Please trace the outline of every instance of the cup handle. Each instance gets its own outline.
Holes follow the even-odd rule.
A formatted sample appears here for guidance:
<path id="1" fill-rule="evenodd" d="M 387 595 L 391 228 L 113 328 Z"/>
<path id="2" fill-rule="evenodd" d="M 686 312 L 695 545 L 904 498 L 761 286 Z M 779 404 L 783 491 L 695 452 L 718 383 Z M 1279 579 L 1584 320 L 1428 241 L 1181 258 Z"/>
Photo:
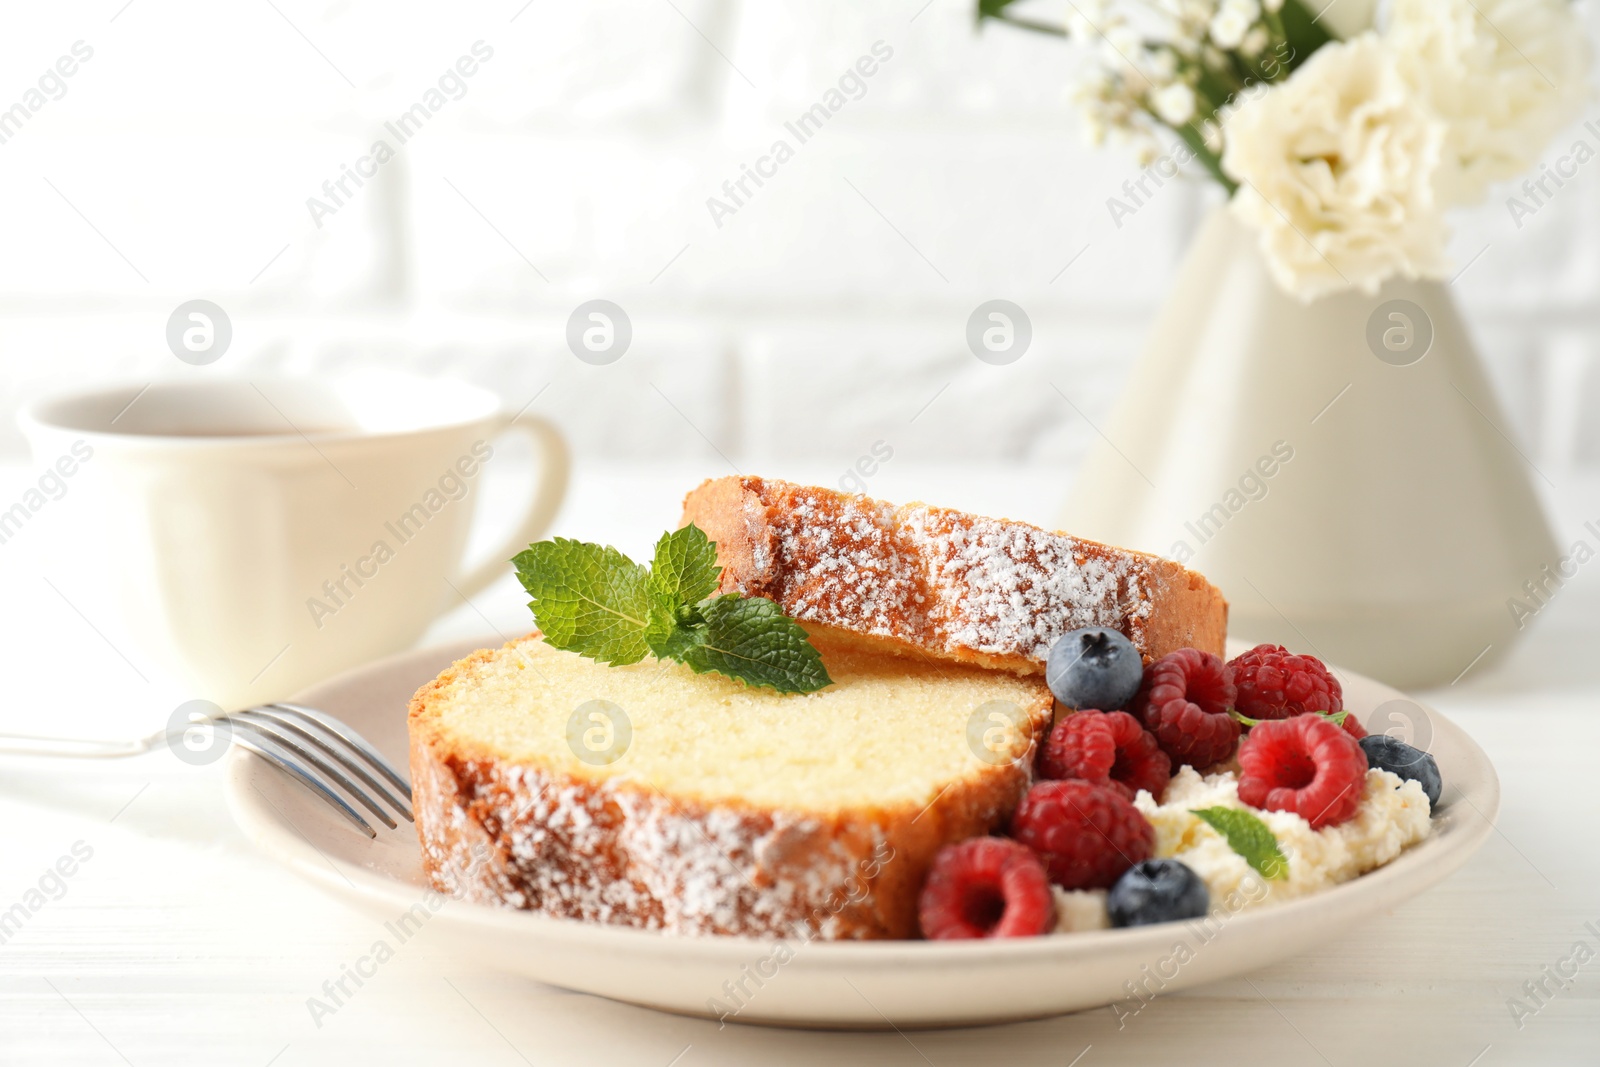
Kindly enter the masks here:
<path id="1" fill-rule="evenodd" d="M 563 436 L 553 423 L 538 415 L 525 414 L 520 417 L 502 416 L 491 436 L 498 437 L 509 432 L 520 432 L 534 442 L 540 462 L 536 492 L 524 515 L 507 539 L 491 552 L 484 562 L 473 568 L 459 580 L 462 596 L 470 598 L 482 591 L 504 574 L 509 558 L 540 537 L 551 523 L 565 496 L 570 474 L 570 450 Z"/>

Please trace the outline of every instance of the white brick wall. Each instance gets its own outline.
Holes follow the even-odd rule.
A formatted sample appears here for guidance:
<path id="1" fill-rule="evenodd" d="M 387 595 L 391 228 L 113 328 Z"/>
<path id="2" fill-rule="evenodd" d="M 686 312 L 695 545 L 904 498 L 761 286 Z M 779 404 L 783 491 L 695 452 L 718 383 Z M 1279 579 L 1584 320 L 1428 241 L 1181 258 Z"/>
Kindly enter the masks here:
<path id="1" fill-rule="evenodd" d="M 1136 169 L 1124 155 L 1081 148 L 1065 87 L 1071 55 L 1060 43 L 993 27 L 974 33 L 969 0 L 608 0 L 580 5 L 319 3 L 297 0 L 250 6 L 111 0 L 101 5 L 36 6 L 13 13 L 0 52 L 0 108 L 81 38 L 96 51 L 54 99 L 0 148 L 0 202 L 6 205 L 0 286 L 0 458 L 23 452 L 8 413 L 42 391 L 87 380 L 380 364 L 469 377 L 563 421 L 581 454 L 602 458 L 709 458 L 751 470 L 767 459 L 846 465 L 880 439 L 914 460 L 1023 458 L 1071 466 L 1111 404 L 1208 194 L 1199 187 L 1170 187 L 1118 230 L 1103 204 Z M 1600 165 L 1595 163 L 1519 231 L 1499 200 L 1458 220 L 1457 252 L 1467 270 L 1456 285 L 1512 418 L 1534 457 L 1559 467 L 1600 462 Z M 315 226 L 305 205 L 480 40 L 493 49 L 448 104 L 339 210 Z M 705 204 L 742 171 L 880 41 L 892 51 L 847 105 L 718 227 Z M 176 303 L 201 296 L 220 302 L 235 321 L 233 350 L 209 369 L 183 366 L 164 348 L 163 325 Z M 600 296 L 620 303 L 633 319 L 634 345 L 619 364 L 590 368 L 565 350 L 564 323 L 576 304 Z M 999 297 L 1020 303 L 1034 320 L 1034 347 L 1017 365 L 988 367 L 966 351 L 965 321 L 978 302 Z"/>

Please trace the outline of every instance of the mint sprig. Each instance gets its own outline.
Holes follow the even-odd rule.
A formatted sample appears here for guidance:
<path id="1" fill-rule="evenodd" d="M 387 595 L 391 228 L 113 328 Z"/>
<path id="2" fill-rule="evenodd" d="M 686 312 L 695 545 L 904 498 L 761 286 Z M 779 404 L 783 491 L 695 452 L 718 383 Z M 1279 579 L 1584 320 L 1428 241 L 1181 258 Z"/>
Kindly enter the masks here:
<path id="1" fill-rule="evenodd" d="M 714 597 L 721 575 L 713 542 L 695 525 L 662 535 L 648 570 L 614 548 L 559 538 L 533 544 L 513 559 L 520 580 L 532 599 L 529 605 L 547 644 L 614 665 L 634 664 L 649 655 L 680 661 L 698 673 L 714 672 L 784 693 L 810 693 L 833 683 L 804 629 L 770 599 L 729 594 Z"/>
<path id="2" fill-rule="evenodd" d="M 1336 726 L 1342 726 L 1350 712 L 1346 709 L 1336 713 L 1322 712 L 1309 712 L 1326 720 Z M 1254 727 L 1266 721 L 1283 721 L 1281 720 L 1265 720 L 1250 718 L 1235 710 L 1229 710 L 1229 716 L 1247 728 Z"/>
<path id="3" fill-rule="evenodd" d="M 513 559 L 520 580 L 532 599 L 529 603 L 547 643 L 607 663 L 622 666 L 643 660 L 652 650 L 646 637 L 656 605 L 649 572 L 612 547 L 559 538 L 532 544 Z"/>
<path id="4" fill-rule="evenodd" d="M 1222 835 L 1228 845 L 1262 876 L 1269 880 L 1287 879 L 1289 872 L 1289 862 L 1281 851 L 1274 835 L 1261 819 L 1244 809 L 1217 806 L 1203 809 L 1191 809 L 1191 813 L 1200 818 Z"/>
<path id="5" fill-rule="evenodd" d="M 713 595 L 720 581 L 721 568 L 717 563 L 715 544 L 697 527 L 692 524 L 663 535 L 657 543 L 650 570 L 653 587 L 672 602 L 674 608 L 680 605 L 695 604 Z"/>

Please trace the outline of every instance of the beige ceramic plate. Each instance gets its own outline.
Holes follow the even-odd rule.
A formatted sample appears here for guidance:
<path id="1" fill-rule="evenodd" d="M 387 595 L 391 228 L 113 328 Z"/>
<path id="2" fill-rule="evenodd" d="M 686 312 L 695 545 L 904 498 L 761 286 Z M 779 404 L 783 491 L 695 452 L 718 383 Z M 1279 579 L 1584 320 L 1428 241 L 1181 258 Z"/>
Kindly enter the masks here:
<path id="1" fill-rule="evenodd" d="M 512 972 L 569 988 L 675 1012 L 703 1015 L 743 1002 L 736 1021 L 812 1027 L 871 1028 L 945 1027 L 1025 1019 L 1109 1004 L 1127 997 L 1129 980 L 1170 992 L 1256 969 L 1296 955 L 1346 928 L 1423 891 L 1462 865 L 1489 835 L 1499 806 L 1499 780 L 1484 753 L 1457 725 L 1375 681 L 1344 673 L 1346 702 L 1371 728 L 1401 727 L 1435 754 L 1447 786 L 1431 837 L 1380 870 L 1310 898 L 1236 915 L 1205 936 L 1183 924 L 1005 941 L 816 943 L 775 950 L 775 943 L 739 938 L 683 938 L 554 918 L 456 901 L 445 902 L 429 920 L 429 930 L 447 931 L 465 952 Z M 236 821 L 257 846 L 304 877 L 382 920 L 393 921 L 430 897 L 409 825 L 371 843 L 319 800 L 255 757 L 236 749 L 230 757 L 229 802 Z M 413 690 L 478 645 L 460 643 L 396 656 L 339 676 L 299 695 L 299 701 L 325 709 L 352 725 L 399 765 L 406 764 L 405 709 Z"/>

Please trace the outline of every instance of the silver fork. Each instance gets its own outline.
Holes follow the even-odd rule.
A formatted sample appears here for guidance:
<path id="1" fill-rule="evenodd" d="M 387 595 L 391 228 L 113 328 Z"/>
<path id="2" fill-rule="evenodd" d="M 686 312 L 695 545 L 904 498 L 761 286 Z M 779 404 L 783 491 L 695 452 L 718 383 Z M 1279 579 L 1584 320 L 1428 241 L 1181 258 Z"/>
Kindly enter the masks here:
<path id="1" fill-rule="evenodd" d="M 171 745 L 192 727 L 209 725 L 226 732 L 227 739 L 271 763 L 317 795 L 374 840 L 378 832 L 334 787 L 341 789 L 391 830 L 399 827 L 390 811 L 412 822 L 411 787 L 404 777 L 352 728 L 327 713 L 297 704 L 279 702 L 215 716 L 198 717 L 178 729 L 169 728 L 134 741 L 101 741 L 0 734 L 0 754 L 85 758 L 121 758 L 143 754 L 161 745 Z"/>

